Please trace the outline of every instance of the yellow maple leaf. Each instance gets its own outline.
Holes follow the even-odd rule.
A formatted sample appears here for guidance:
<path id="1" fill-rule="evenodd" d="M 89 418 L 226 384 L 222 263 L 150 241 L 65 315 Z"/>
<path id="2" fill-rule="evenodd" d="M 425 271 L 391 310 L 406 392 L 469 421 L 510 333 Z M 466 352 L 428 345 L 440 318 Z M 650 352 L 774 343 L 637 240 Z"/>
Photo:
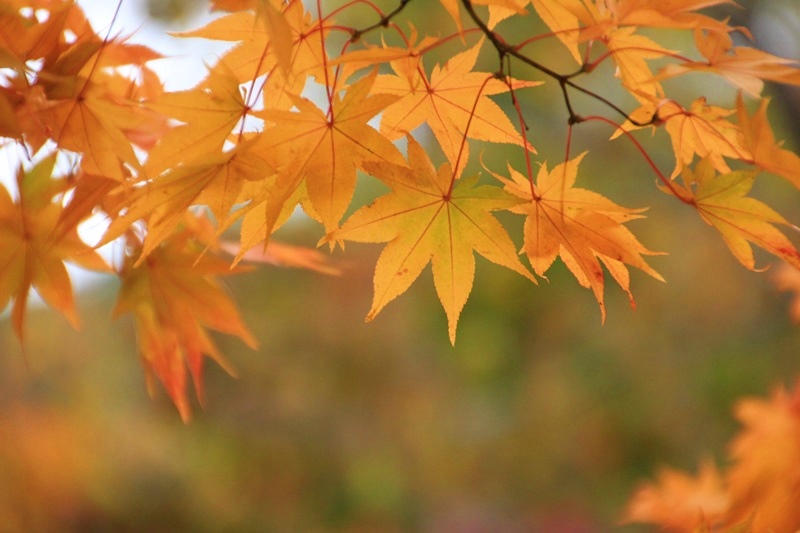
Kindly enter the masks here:
<path id="1" fill-rule="evenodd" d="M 328 231 L 336 228 L 350 203 L 356 184 L 356 171 L 368 161 L 382 161 L 399 164 L 404 160 L 394 145 L 367 123 L 388 105 L 397 100 L 396 96 L 384 94 L 368 95 L 376 76 L 373 72 L 351 85 L 343 99 L 337 95 L 331 98 L 328 109 L 324 111 L 306 99 L 294 99 L 298 111 L 270 110 L 261 111 L 256 114 L 272 125 L 265 131 L 262 147 L 265 152 L 276 154 L 278 159 L 285 161 L 268 200 L 267 211 L 268 232 L 272 229 L 287 200 L 304 181 L 311 204 Z"/>
<path id="2" fill-rule="evenodd" d="M 377 76 L 372 93 L 395 95 L 398 99 L 385 109 L 381 119 L 380 132 L 393 141 L 402 137 L 424 123 L 430 127 L 450 163 L 459 175 L 466 164 L 469 156 L 469 146 L 467 138 L 499 143 L 508 143 L 523 146 L 535 153 L 533 146 L 523 141 L 523 137 L 504 112 L 489 96 L 507 92 L 510 87 L 490 73 L 472 71 L 482 44 L 483 39 L 471 48 L 450 58 L 443 66 L 436 65 L 428 79 L 421 67 L 412 82 L 403 74 Z M 540 82 L 524 82 L 509 80 L 515 88 L 537 86 Z"/>
<path id="3" fill-rule="evenodd" d="M 730 168 L 725 161 L 725 157 L 742 160 L 748 159 L 749 152 L 740 141 L 740 128 L 726 119 L 734 112 L 707 104 L 705 98 L 699 98 L 693 102 L 689 109 L 685 109 L 672 101 L 666 101 L 658 110 L 658 118 L 665 123 L 665 127 L 670 136 L 676 159 L 676 166 L 671 177 L 676 177 L 684 166 L 691 164 L 695 156 L 710 158 L 715 168 L 721 172 L 729 172 Z"/>
<path id="4" fill-rule="evenodd" d="M 797 61 L 779 57 L 751 47 L 734 46 L 728 31 L 704 31 L 698 28 L 695 32 L 695 41 L 699 50 L 707 61 L 691 61 L 669 64 L 660 71 L 657 78 L 664 79 L 689 72 L 700 71 L 711 72 L 721 75 L 731 83 L 753 96 L 759 96 L 763 89 L 763 79 L 786 84 L 800 85 L 800 70 L 797 66 Z"/>
<path id="5" fill-rule="evenodd" d="M 683 169 L 682 176 L 685 186 L 674 182 L 662 187 L 665 192 L 676 196 L 686 203 L 695 207 L 703 219 L 719 231 L 733 254 L 744 266 L 751 270 L 756 270 L 755 261 L 751 244 L 756 245 L 790 264 L 800 270 L 800 254 L 792 243 L 775 225 L 791 226 L 786 219 L 763 203 L 747 195 L 753 186 L 757 171 L 735 171 L 718 175 L 714 171 L 711 160 L 707 157 L 697 164 L 694 171 L 688 167 Z"/>
<path id="6" fill-rule="evenodd" d="M 474 251 L 495 263 L 506 267 L 535 282 L 534 278 L 519 260 L 512 240 L 491 211 L 506 209 L 518 203 L 516 198 L 497 187 L 476 185 L 478 175 L 455 181 L 450 164 L 444 164 L 437 171 L 420 145 L 409 135 L 408 140 L 409 168 L 387 163 L 366 163 L 365 169 L 391 187 L 392 192 L 379 198 L 373 203 L 356 211 L 340 228 L 327 236 L 328 241 L 388 242 L 377 261 L 374 279 L 374 300 L 366 320 L 372 320 L 385 305 L 406 291 L 427 265 L 431 262 L 435 287 L 448 319 L 450 340 L 454 344 L 458 319 L 471 291 L 475 272 Z"/>

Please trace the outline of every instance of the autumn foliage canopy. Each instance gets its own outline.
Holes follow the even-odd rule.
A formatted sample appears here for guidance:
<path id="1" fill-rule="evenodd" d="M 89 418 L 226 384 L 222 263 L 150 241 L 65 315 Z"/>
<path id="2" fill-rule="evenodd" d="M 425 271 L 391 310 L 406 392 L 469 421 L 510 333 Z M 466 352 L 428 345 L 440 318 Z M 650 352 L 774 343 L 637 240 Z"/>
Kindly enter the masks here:
<path id="1" fill-rule="evenodd" d="M 204 357 L 226 365 L 208 330 L 237 336 L 250 346 L 256 345 L 220 279 L 255 262 L 306 267 L 333 274 L 337 268 L 317 251 L 270 238 L 300 208 L 320 226 L 318 245 L 333 249 L 352 242 L 384 243 L 374 273 L 374 297 L 367 321 L 405 292 L 430 263 L 452 342 L 475 278 L 475 253 L 536 283 L 559 258 L 582 286 L 591 290 L 605 317 L 604 292 L 608 275 L 631 298 L 629 267 L 661 280 L 648 258 L 659 253 L 642 244 L 628 223 L 644 217 L 645 206 L 627 207 L 581 185 L 581 164 L 593 154 L 571 152 L 572 135 L 586 122 L 603 124 L 608 143 L 633 143 L 652 173 L 631 183 L 636 187 L 657 187 L 715 228 L 740 264 L 758 271 L 754 247 L 799 270 L 800 255 L 787 235 L 792 223 L 750 193 L 756 180 L 783 179 L 800 188 L 800 158 L 777 141 L 768 119 L 769 99 L 761 96 L 765 81 L 800 86 L 800 70 L 795 63 L 752 47 L 748 30 L 707 14 L 707 8 L 737 9 L 733 0 L 440 0 L 425 7 L 448 21 L 437 34 L 420 34 L 403 0 L 382 9 L 369 0 L 305 3 L 298 0 L 212 0 L 210 8 L 220 15 L 206 26 L 175 37 L 224 41 L 232 44 L 194 88 L 169 93 L 148 63 L 161 55 L 110 30 L 98 35 L 76 3 L 66 0 L 5 0 L 0 6 L 0 138 L 20 159 L 18 170 L 0 189 L 0 309 L 10 305 L 14 331 L 24 343 L 26 306 L 31 288 L 75 325 L 79 323 L 65 261 L 120 277 L 121 285 L 114 314 L 133 314 L 144 368 L 166 388 L 184 419 L 190 417 L 186 367 L 200 396 Z M 567 133 L 561 154 L 539 154 L 532 140 L 542 135 L 523 99 L 548 85 L 558 88 L 552 106 L 562 108 Z M 668 93 L 667 80 L 702 72 L 737 87 L 739 94 L 724 106 L 699 93 L 687 102 Z M 659 129 L 667 132 L 675 165 L 661 169 L 638 141 Z M 499 168 L 483 162 L 492 142 L 515 146 L 520 157 Z M 675 51 L 656 41 L 655 28 L 693 36 L 694 47 Z M 504 24 L 522 19 L 543 30 L 516 42 L 505 37 Z M 356 191 L 369 179 L 379 181 L 386 192 L 364 205 L 353 205 Z M 108 222 L 100 242 L 87 242 L 77 230 L 91 216 Z M 360 28 L 337 21 L 357 9 L 374 22 Z M 588 87 L 595 76 L 607 76 L 613 97 Z M 432 61 L 429 54 L 443 46 L 459 49 L 442 63 Z M 95 250 L 111 242 L 121 251 L 110 263 Z M 559 52 L 557 62 L 535 53 L 543 43 Z M 487 69 L 476 68 L 481 53 L 493 59 Z M 713 487 L 716 472 L 707 468 L 701 476 Z M 684 482 L 667 471 L 663 477 L 669 486 Z M 797 399 L 778 400 L 797 410 Z M 758 406 L 742 407 L 743 419 Z M 478 163 L 485 172 L 467 172 Z"/>

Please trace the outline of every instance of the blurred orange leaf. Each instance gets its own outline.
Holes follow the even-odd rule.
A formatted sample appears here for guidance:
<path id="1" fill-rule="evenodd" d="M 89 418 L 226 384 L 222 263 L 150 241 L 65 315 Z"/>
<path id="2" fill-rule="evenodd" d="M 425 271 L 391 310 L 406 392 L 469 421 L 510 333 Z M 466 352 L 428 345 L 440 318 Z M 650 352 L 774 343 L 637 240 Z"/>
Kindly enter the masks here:
<path id="1" fill-rule="evenodd" d="M 642 486 L 632 496 L 622 519 L 623 523 L 640 522 L 656 524 L 665 530 L 677 532 L 692 532 L 700 524 L 719 525 L 730 504 L 724 481 L 711 461 L 701 465 L 698 475 L 694 477 L 672 469 L 664 468 L 658 473 L 656 481 Z"/>
<path id="2" fill-rule="evenodd" d="M 760 102 L 758 110 L 750 117 L 744 106 L 743 99 L 740 95 L 737 101 L 738 118 L 741 131 L 741 143 L 752 153 L 752 163 L 762 169 L 784 177 L 800 189 L 800 156 L 788 150 L 781 147 L 782 143 L 776 142 L 775 137 L 766 114 L 769 99 L 764 99 Z"/>
<path id="3" fill-rule="evenodd" d="M 191 409 L 187 394 L 186 366 L 190 370 L 199 400 L 203 402 L 203 385 L 202 374 L 204 355 L 210 356 L 225 369 L 232 371 L 206 330 L 211 329 L 239 337 L 249 346 L 255 348 L 257 343 L 244 324 L 234 303 L 217 278 L 231 274 L 230 262 L 204 251 L 204 247 L 194 240 L 192 231 L 184 228 L 163 245 L 156 248 L 136 267 L 135 260 L 140 250 L 131 250 L 120 273 L 122 283 L 114 312 L 115 316 L 130 312 L 134 317 L 141 359 L 147 372 L 149 390 L 153 393 L 153 375 L 161 381 L 185 422 L 190 418 Z"/>
<path id="4" fill-rule="evenodd" d="M 728 480 L 731 503 L 730 517 L 733 521 L 745 519 L 752 515 L 754 531 L 795 532 L 800 528 L 800 380 L 791 393 L 780 386 L 769 400 L 750 398 L 742 400 L 736 405 L 736 416 L 745 427 L 731 443 L 730 453 L 734 463 L 728 474 Z"/>
<path id="5" fill-rule="evenodd" d="M 16 336 L 22 341 L 25 323 L 24 316 L 29 291 L 33 287 L 46 303 L 63 314 L 75 328 L 79 326 L 79 320 L 74 304 L 70 278 L 63 262 L 68 261 L 86 268 L 102 271 L 111 271 L 105 262 L 78 237 L 77 227 L 79 222 L 90 213 L 84 212 L 82 216 L 63 218 L 64 208 L 61 203 L 61 199 L 69 184 L 67 179 L 51 179 L 55 158 L 54 154 L 47 157 L 27 172 L 21 168 L 17 172 L 17 186 L 20 197 L 14 202 L 7 189 L 0 185 L 0 250 L 4 251 L 0 259 L 0 310 L 13 298 L 12 321 Z"/>

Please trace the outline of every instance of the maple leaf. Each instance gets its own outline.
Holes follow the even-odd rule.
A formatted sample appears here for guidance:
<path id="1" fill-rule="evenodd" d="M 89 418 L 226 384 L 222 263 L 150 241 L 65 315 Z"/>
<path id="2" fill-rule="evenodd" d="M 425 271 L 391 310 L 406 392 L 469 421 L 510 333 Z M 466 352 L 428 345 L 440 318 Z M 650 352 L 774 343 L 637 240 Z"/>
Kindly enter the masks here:
<path id="1" fill-rule="evenodd" d="M 47 139 L 52 139 L 61 148 L 82 154 L 82 165 L 86 172 L 122 181 L 125 176 L 124 163 L 136 169 L 141 167 L 126 133 L 142 128 L 142 123 L 152 118 L 142 113 L 138 105 L 110 92 L 103 86 L 82 78 L 75 78 L 68 93 L 55 92 L 48 97 L 41 91 L 41 87 L 35 87 L 23 107 L 19 110 L 18 117 L 26 133 L 25 138 L 36 150 L 45 144 Z"/>
<path id="2" fill-rule="evenodd" d="M 67 228 L 75 227 L 88 217 L 94 214 L 96 209 L 107 209 L 106 213 L 111 211 L 109 204 L 113 203 L 114 190 L 119 191 L 119 182 L 105 177 L 88 174 L 81 169 L 71 180 L 75 186 L 70 192 L 70 201 L 63 209 L 60 215 L 58 224 L 62 227 Z"/>
<path id="3" fill-rule="evenodd" d="M 605 319 L 603 263 L 634 305 L 634 301 L 629 286 L 629 274 L 625 265 L 633 266 L 663 282 L 662 277 L 645 262 L 643 255 L 660 255 L 645 248 L 623 224 L 628 221 L 641 218 L 643 209 L 631 209 L 622 207 L 595 192 L 574 187 L 579 164 L 586 152 L 548 171 L 546 163 L 540 167 L 535 184 L 508 165 L 511 180 L 494 173 L 508 191 L 527 202 L 511 208 L 510 211 L 527 215 L 524 228 L 525 236 L 524 250 L 537 274 L 543 277 L 555 260 L 559 256 L 583 287 L 591 288 L 599 304 L 602 318 Z"/>
<path id="4" fill-rule="evenodd" d="M 697 48 L 707 61 L 691 61 L 680 63 L 672 63 L 666 66 L 659 72 L 658 79 L 663 79 L 695 71 L 706 71 L 716 73 L 724 77 L 733 84 L 754 96 L 759 96 L 763 88 L 763 79 L 786 84 L 800 85 L 800 70 L 797 66 L 798 61 L 782 58 L 754 48 L 742 46 L 734 46 L 729 33 L 720 31 L 703 31 L 699 29 L 694 32 Z"/>
<path id="5" fill-rule="evenodd" d="M 104 41 L 97 37 L 79 9 L 75 8 L 66 13 L 62 24 L 52 30 L 75 33 L 74 39 L 61 39 L 59 32 L 35 77 L 35 82 L 26 89 L 24 101 L 17 111 L 17 118 L 25 133 L 24 138 L 34 151 L 38 150 L 50 139 L 60 147 L 83 155 L 81 164 L 88 173 L 122 181 L 127 173 L 122 164 L 138 170 L 142 167 L 130 143 L 146 139 L 140 135 L 143 130 L 152 130 L 154 135 L 162 130 L 162 118 L 146 109 L 127 90 L 133 82 L 114 68 L 124 66 L 142 69 L 145 62 L 162 57 L 145 46 L 129 44 L 117 39 Z"/>
<path id="6" fill-rule="evenodd" d="M 243 188 L 242 197 L 248 199 L 248 204 L 230 215 L 221 227 L 226 229 L 241 218 L 240 237 L 240 243 L 233 261 L 234 266 L 249 254 L 257 256 L 259 251 L 251 251 L 260 243 L 265 244 L 260 253 L 267 256 L 271 234 L 283 225 L 295 211 L 296 206 L 301 205 L 306 213 L 315 221 L 321 222 L 320 218 L 313 209 L 308 199 L 305 182 L 301 182 L 294 191 L 289 194 L 280 207 L 276 201 L 270 204 L 269 200 L 275 195 L 274 185 L 275 175 L 271 179 L 247 182 Z M 279 206 L 279 212 L 272 211 Z"/>
<path id="7" fill-rule="evenodd" d="M 239 83 L 235 77 L 224 64 L 220 63 L 209 71 L 207 78 L 197 88 L 165 94 L 156 102 L 149 103 L 148 107 L 184 123 L 169 131 L 149 153 L 146 164 L 146 170 L 148 175 L 157 175 L 172 166 L 220 152 L 231 131 L 245 116 L 249 110 L 240 92 Z"/>
<path id="8" fill-rule="evenodd" d="M 101 258 L 78 237 L 77 226 L 83 217 L 71 217 L 62 220 L 63 208 L 59 199 L 68 187 L 67 179 L 56 180 L 51 178 L 56 155 L 50 155 L 27 172 L 20 168 L 17 173 L 18 201 L 14 202 L 6 189 L 0 185 L 0 309 L 4 308 L 13 297 L 12 322 L 16 336 L 22 341 L 24 330 L 24 314 L 30 288 L 34 288 L 46 303 L 63 314 L 74 327 L 79 327 L 79 320 L 74 304 L 70 278 L 63 262 L 68 261 L 85 268 L 109 272 L 109 268 Z"/>
<path id="9" fill-rule="evenodd" d="M 233 75 L 239 83 L 249 81 L 267 73 L 276 66 L 276 56 L 271 50 L 271 43 L 264 24 L 253 11 L 243 9 L 222 17 L 213 20 L 203 27 L 183 32 L 175 32 L 175 36 L 183 38 L 198 38 L 237 43 L 234 47 L 224 53 L 220 60 Z"/>
<path id="10" fill-rule="evenodd" d="M 693 102 L 689 109 L 684 109 L 672 101 L 667 101 L 658 108 L 658 118 L 665 123 L 665 127 L 671 138 L 673 148 L 676 158 L 676 166 L 672 174 L 674 179 L 683 167 L 692 163 L 695 154 L 702 158 L 708 157 L 719 172 L 727 172 L 731 170 L 725 161 L 725 157 L 744 160 L 749 158 L 749 152 L 739 141 L 740 127 L 725 119 L 734 112 L 707 104 L 705 98 L 699 98 Z"/>
<path id="11" fill-rule="evenodd" d="M 376 78 L 372 93 L 397 95 L 398 99 L 384 110 L 381 118 L 380 131 L 389 139 L 396 140 L 426 122 L 430 127 L 451 165 L 459 175 L 468 161 L 469 147 L 464 138 L 520 145 L 533 152 L 534 148 L 528 143 L 524 143 L 521 135 L 502 110 L 489 96 L 508 92 L 509 86 L 489 73 L 472 71 L 482 44 L 483 39 L 471 48 L 450 58 L 443 67 L 437 65 L 433 70 L 429 80 L 421 68 L 417 70 L 417 75 L 413 83 L 402 72 L 395 75 L 380 75 Z M 537 86 L 540 82 L 522 82 L 515 80 L 507 80 L 515 88 Z"/>
<path id="12" fill-rule="evenodd" d="M 129 239 L 130 250 L 119 274 L 122 282 L 113 316 L 129 313 L 133 314 L 141 359 L 147 373 L 149 391 L 154 394 L 153 376 L 160 380 L 185 421 L 192 415 L 187 393 L 186 366 L 191 373 L 198 399 L 202 402 L 204 396 L 202 374 L 204 355 L 209 356 L 230 373 L 231 369 L 209 335 L 207 329 L 237 336 L 253 349 L 258 344 L 243 323 L 235 305 L 217 278 L 231 273 L 229 260 L 203 252 L 205 244 L 195 240 L 196 230 L 192 226 L 202 225 L 202 219 L 194 222 L 187 218 L 187 224 L 168 241 L 154 250 L 136 267 L 134 260 L 141 255 L 135 239 Z M 207 234 L 214 230 L 201 227 Z"/>
<path id="13" fill-rule="evenodd" d="M 489 5 L 489 17 L 488 26 L 492 28 L 496 27 L 502 21 L 514 15 L 523 15 L 527 14 L 525 7 L 529 2 L 529 0 L 472 0 L 475 5 Z"/>
<path id="14" fill-rule="evenodd" d="M 628 502 L 622 523 L 649 523 L 656 524 L 666 530 L 680 532 L 694 531 L 706 524 L 711 526 L 720 524 L 726 515 L 730 504 L 730 500 L 724 480 L 711 461 L 702 464 L 697 477 L 690 476 L 682 472 L 667 468 L 662 469 L 657 475 L 657 480 L 653 483 L 645 484 L 638 489 Z"/>
<path id="15" fill-rule="evenodd" d="M 22 140 L 22 129 L 15 114 L 15 106 L 13 102 L 16 98 L 16 94 L 7 88 L 0 88 L 0 137 L 10 138 Z M 21 80 L 21 78 L 15 78 L 14 81 Z"/>
<path id="16" fill-rule="evenodd" d="M 274 152 L 278 160 L 285 161 L 270 196 L 267 214 L 267 221 L 270 232 L 289 197 L 304 180 L 311 204 L 328 232 L 336 227 L 350 203 L 356 183 L 356 169 L 363 168 L 367 161 L 380 161 L 397 164 L 404 163 L 401 154 L 393 144 L 369 125 L 368 121 L 398 98 L 392 95 L 368 95 L 376 76 L 374 71 L 349 87 L 344 97 L 334 95 L 326 113 L 306 99 L 294 99 L 298 111 L 264 110 L 256 115 L 273 125 L 265 131 L 263 146 L 264 152 Z"/>
<path id="17" fill-rule="evenodd" d="M 670 177 L 674 180 L 684 167 L 692 163 L 696 154 L 702 158 L 708 157 L 718 171 L 725 173 L 731 170 L 725 158 L 737 159 L 751 163 L 752 156 L 742 141 L 742 131 L 740 126 L 726 119 L 736 111 L 707 104 L 705 96 L 695 100 L 688 109 L 672 100 L 647 97 L 641 107 L 628 114 L 628 120 L 616 130 L 610 139 L 615 139 L 624 133 L 645 127 L 636 124 L 648 124 L 654 132 L 656 127 L 663 124 L 670 137 L 676 161 L 675 167 Z"/>
<path id="18" fill-rule="evenodd" d="M 709 158 L 705 158 L 698 163 L 694 171 L 687 167 L 682 170 L 683 186 L 675 182 L 661 188 L 666 192 L 676 196 L 684 202 L 695 207 L 705 221 L 720 232 L 733 255 L 748 269 L 756 270 L 751 244 L 756 245 L 790 264 L 800 270 L 800 254 L 788 238 L 774 226 L 777 225 L 791 225 L 780 215 L 763 203 L 751 197 L 746 196 L 752 187 L 757 171 L 735 171 L 724 174 L 716 175 Z"/>
<path id="19" fill-rule="evenodd" d="M 752 398 L 741 400 L 736 406 L 736 416 L 744 426 L 743 431 L 731 442 L 730 453 L 735 462 L 729 471 L 728 480 L 731 498 L 730 519 L 734 521 L 752 517 L 752 531 L 797 531 L 800 526 L 800 508 L 797 504 L 800 487 L 800 449 L 797 444 L 800 440 L 800 381 L 793 392 L 788 392 L 783 388 L 776 389 L 770 400 Z"/>
<path id="20" fill-rule="evenodd" d="M 753 115 L 749 117 L 742 98 L 740 94 L 737 100 L 738 119 L 741 130 L 740 142 L 750 153 L 752 157 L 751 163 L 766 171 L 782 176 L 795 185 L 795 187 L 800 188 L 800 156 L 788 150 L 781 147 L 782 143 L 776 142 L 775 137 L 768 120 L 766 112 L 770 99 L 762 99 L 758 109 Z"/>
<path id="21" fill-rule="evenodd" d="M 598 40 L 605 43 L 617 67 L 617 73 L 626 89 L 639 100 L 642 93 L 651 96 L 664 95 L 659 81 L 663 78 L 654 76 L 646 61 L 674 54 L 651 39 L 635 32 L 639 26 L 708 29 L 723 35 L 730 29 L 726 24 L 703 15 L 691 12 L 702 8 L 725 3 L 734 3 L 729 0 L 643 0 L 583 2 L 572 0 L 561 2 L 545 0 L 534 5 L 541 17 L 568 47 L 575 58 L 580 62 L 577 43 Z M 583 24 L 579 34 L 574 34 L 576 20 Z"/>
<path id="22" fill-rule="evenodd" d="M 447 316 L 450 341 L 454 344 L 458 319 L 471 291 L 475 272 L 474 251 L 495 263 L 506 267 L 535 282 L 534 278 L 520 262 L 511 239 L 504 228 L 490 212 L 510 208 L 520 201 L 497 187 L 476 185 L 478 175 L 455 181 L 451 166 L 444 163 L 437 172 L 422 147 L 408 135 L 408 168 L 388 163 L 365 163 L 365 170 L 391 187 L 392 191 L 351 215 L 341 227 L 326 237 L 327 241 L 388 242 L 377 261 L 374 278 L 374 299 L 366 321 L 371 320 L 391 301 L 406 291 L 430 262 L 436 290 Z"/>

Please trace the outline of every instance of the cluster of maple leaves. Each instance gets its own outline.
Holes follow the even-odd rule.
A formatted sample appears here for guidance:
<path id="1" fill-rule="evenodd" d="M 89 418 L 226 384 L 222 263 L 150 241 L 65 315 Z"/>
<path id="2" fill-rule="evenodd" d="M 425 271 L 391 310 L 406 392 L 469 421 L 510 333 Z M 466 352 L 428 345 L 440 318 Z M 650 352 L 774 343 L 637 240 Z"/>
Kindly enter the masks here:
<path id="1" fill-rule="evenodd" d="M 332 271 L 314 252 L 270 241 L 271 235 L 299 206 L 325 229 L 319 244 L 342 245 L 346 241 L 387 243 L 376 264 L 370 319 L 409 287 L 430 262 L 436 291 L 447 315 L 451 342 L 474 280 L 475 252 L 536 282 L 559 257 L 582 285 L 592 290 L 603 313 L 604 269 L 630 295 L 628 266 L 662 279 L 644 258 L 655 253 L 643 246 L 625 224 L 643 213 L 575 185 L 584 154 L 569 154 L 552 168 L 536 160 L 524 126 L 529 122 L 516 94 L 547 82 L 559 85 L 569 130 L 583 122 L 600 121 L 638 146 L 636 129 L 664 128 L 671 138 L 676 164 L 671 173 L 660 170 L 642 150 L 664 192 L 693 207 L 719 231 L 739 262 L 754 270 L 753 244 L 800 269 L 800 255 L 780 228 L 789 222 L 748 193 L 759 171 L 778 175 L 800 187 L 800 158 L 776 142 L 767 118 L 768 100 L 760 97 L 764 80 L 800 85 L 800 70 L 790 61 L 732 42 L 732 32 L 748 33 L 698 11 L 731 0 L 441 0 L 429 9 L 443 9 L 453 20 L 451 33 L 420 35 L 402 13 L 411 0 L 401 0 L 387 13 L 365 0 L 309 9 L 299 0 L 212 0 L 210 8 L 224 13 L 204 27 L 180 36 L 232 42 L 199 85 L 170 93 L 147 63 L 161 56 L 147 47 L 93 31 L 79 5 L 70 0 L 7 0 L 0 4 L 0 138 L 21 160 L 14 187 L 0 187 L 0 308 L 11 305 L 14 330 L 23 339 L 26 302 L 31 288 L 75 325 L 78 321 L 65 261 L 117 275 L 122 282 L 115 313 L 131 313 L 135 320 L 141 356 L 149 377 L 160 379 L 184 418 L 189 418 L 186 367 L 201 396 L 203 359 L 209 356 L 225 364 L 207 330 L 236 335 L 252 346 L 256 344 L 219 280 L 251 258 Z M 702 96 L 685 106 L 667 96 L 661 81 L 699 70 L 719 75 L 742 89 L 729 109 L 708 104 Z M 517 145 L 524 155 L 524 169 L 487 170 L 489 178 L 465 174 L 472 140 Z M 628 111 L 580 83 L 606 61 L 614 64 L 618 84 L 638 103 Z M 694 32 L 696 51 L 670 51 L 641 32 L 651 27 Z M 509 17 L 532 17 L 551 30 L 514 44 L 503 38 L 502 22 Z M 347 217 L 361 172 L 374 177 L 391 190 Z M 527 53 L 529 44 L 544 39 L 567 49 L 577 65 L 550 65 Z M 99 212 L 110 222 L 101 242 L 88 244 L 78 234 L 79 224 Z M 497 210 L 524 215 L 524 263 Z M 437 168 L 413 133 L 426 124 L 447 160 Z M 337 25 L 337 15 L 356 8 L 373 13 L 377 23 L 363 29 Z M 426 54 L 443 44 L 459 42 L 463 49 L 443 64 L 426 64 Z M 571 99 L 576 92 L 595 100 L 601 115 L 578 115 Z M 494 73 L 474 70 L 479 52 L 494 48 L 499 60 Z M 119 243 L 125 256 L 111 266 L 94 250 L 111 242 Z M 519 81 L 508 74 L 513 63 L 524 63 L 539 75 Z M 241 235 L 238 244 L 222 242 L 219 235 L 236 225 Z M 325 94 L 320 104 L 306 97 L 312 85 Z M 509 116 L 492 97 L 500 95 L 513 105 Z"/>

